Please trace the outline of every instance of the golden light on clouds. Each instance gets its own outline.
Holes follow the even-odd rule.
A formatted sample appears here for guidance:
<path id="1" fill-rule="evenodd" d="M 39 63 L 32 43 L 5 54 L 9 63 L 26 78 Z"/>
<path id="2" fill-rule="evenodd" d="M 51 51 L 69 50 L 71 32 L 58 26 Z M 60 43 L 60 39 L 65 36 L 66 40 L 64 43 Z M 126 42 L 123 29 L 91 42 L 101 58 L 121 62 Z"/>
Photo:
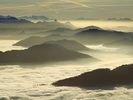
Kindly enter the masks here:
<path id="1" fill-rule="evenodd" d="M 58 18 L 67 18 L 69 19 L 74 18 L 78 19 L 79 18 L 98 18 L 104 18 L 119 17 L 123 16 L 124 17 L 128 17 L 133 18 L 133 12 L 132 14 L 133 4 L 133 0 L 108 0 L 110 1 L 104 0 L 66 0 L 22 0 L 24 1 L 16 0 L 0 0 L 0 14 L 3 15 L 8 15 L 22 16 L 31 15 L 45 15 L 49 17 Z"/>
<path id="2" fill-rule="evenodd" d="M 75 5 L 82 6 L 80 7 L 91 8 L 89 6 L 85 4 L 80 1 L 70 0 L 60 0 L 67 3 L 71 3 Z"/>

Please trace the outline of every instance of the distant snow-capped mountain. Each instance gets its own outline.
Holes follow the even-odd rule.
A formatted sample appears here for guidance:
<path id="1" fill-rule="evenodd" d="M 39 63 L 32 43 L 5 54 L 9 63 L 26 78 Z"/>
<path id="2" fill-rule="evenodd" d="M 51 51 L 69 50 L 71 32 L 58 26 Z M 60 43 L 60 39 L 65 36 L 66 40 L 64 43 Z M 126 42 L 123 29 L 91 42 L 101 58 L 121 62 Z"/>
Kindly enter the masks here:
<path id="1" fill-rule="evenodd" d="M 20 19 L 13 16 L 4 16 L 0 15 L 0 23 L 32 23 L 29 21 L 24 19 Z"/>

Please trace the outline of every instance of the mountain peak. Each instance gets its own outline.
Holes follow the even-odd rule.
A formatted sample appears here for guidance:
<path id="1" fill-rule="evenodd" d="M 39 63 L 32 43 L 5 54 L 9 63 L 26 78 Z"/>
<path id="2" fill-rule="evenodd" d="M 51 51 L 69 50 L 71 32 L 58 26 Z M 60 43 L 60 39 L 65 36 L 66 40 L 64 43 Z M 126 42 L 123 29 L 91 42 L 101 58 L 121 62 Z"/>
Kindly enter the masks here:
<path id="1" fill-rule="evenodd" d="M 95 26 L 89 26 L 84 28 L 86 30 L 104 30 L 102 28 Z"/>
<path id="2" fill-rule="evenodd" d="M 96 26 L 89 26 L 85 27 L 80 29 L 79 28 L 80 32 L 93 31 L 101 31 L 105 30 L 101 28 Z"/>

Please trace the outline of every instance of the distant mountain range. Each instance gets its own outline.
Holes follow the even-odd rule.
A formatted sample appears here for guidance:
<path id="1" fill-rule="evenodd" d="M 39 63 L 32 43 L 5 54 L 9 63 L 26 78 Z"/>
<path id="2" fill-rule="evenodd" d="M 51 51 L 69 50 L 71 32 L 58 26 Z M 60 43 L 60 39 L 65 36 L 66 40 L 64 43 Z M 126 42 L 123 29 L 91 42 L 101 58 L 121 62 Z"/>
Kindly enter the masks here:
<path id="1" fill-rule="evenodd" d="M 57 21 L 53 21 L 55 20 L 48 22 L 50 21 L 40 21 L 36 23 L 33 23 L 27 19 L 23 19 L 23 17 L 18 18 L 13 16 L 2 16 L 1 14 L 0 19 L 0 23 L 4 23 L 11 24 L 9 23 L 13 24 L 20 23 L 21 24 L 22 23 L 26 23 L 27 24 L 32 23 L 32 27 L 36 26 L 37 28 L 37 26 L 41 28 L 41 27 L 45 28 L 52 27 L 52 29 L 55 29 L 60 27 L 64 28 L 68 28 L 72 29 L 76 27 L 69 22 L 63 23 L 61 23 Z M 44 27 L 40 25 L 42 25 L 47 25 Z M 31 26 L 30 27 L 31 29 Z"/>
<path id="2" fill-rule="evenodd" d="M 34 16 L 24 16 L 20 17 L 21 19 L 32 20 L 49 20 L 49 18 L 45 16 L 38 16 L 32 15 Z"/>
<path id="3" fill-rule="evenodd" d="M 113 21 L 133 21 L 133 19 L 129 18 L 108 18 L 108 20 Z"/>
<path id="4" fill-rule="evenodd" d="M 57 32 L 61 33 L 60 29 L 57 28 L 68 29 L 68 31 L 66 30 L 64 32 L 62 31 L 64 33 L 67 31 L 68 33 L 73 32 L 73 29 L 75 29 L 75 26 L 68 22 L 67 23 L 63 23 L 56 21 L 52 20 L 54 21 L 43 21 L 35 23 L 31 22 L 27 20 L 18 18 L 11 16 L 0 16 L 0 39 L 19 39 L 26 38 L 32 36 L 45 36 L 49 34 L 50 35 L 49 33 L 51 32 L 52 34 L 52 30 L 54 30 L 59 29 L 55 32 L 59 33 Z"/>
<path id="5" fill-rule="evenodd" d="M 1 14 L 0 19 L 0 23 L 19 23 L 17 24 L 26 23 L 33 23 L 29 21 L 24 19 L 19 19 L 15 17 L 11 16 L 2 16 Z"/>
<path id="6" fill-rule="evenodd" d="M 104 44 L 111 43 L 111 42 L 120 40 L 126 38 L 130 38 L 130 40 L 133 40 L 133 33 L 129 32 L 124 32 L 112 30 L 106 30 L 99 27 L 93 26 L 88 26 L 88 27 L 76 29 L 74 30 L 66 28 L 58 28 L 54 30 L 48 31 L 45 33 L 50 33 L 52 34 L 45 37 L 33 37 L 27 38 L 23 40 L 22 40 L 15 44 L 16 45 L 21 46 L 25 46 L 27 47 L 32 46 L 34 45 L 43 43 L 48 41 L 52 41 L 64 39 L 73 40 L 77 41 L 83 44 Z"/>

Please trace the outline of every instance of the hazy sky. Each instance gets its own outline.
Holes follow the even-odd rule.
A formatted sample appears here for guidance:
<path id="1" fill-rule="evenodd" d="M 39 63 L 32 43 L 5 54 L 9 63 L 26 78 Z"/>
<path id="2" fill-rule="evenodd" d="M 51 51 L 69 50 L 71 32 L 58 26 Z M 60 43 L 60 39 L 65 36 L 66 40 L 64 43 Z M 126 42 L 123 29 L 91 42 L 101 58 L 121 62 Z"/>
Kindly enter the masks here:
<path id="1" fill-rule="evenodd" d="M 120 17 L 128 17 L 133 18 L 133 0 L 0 0 L 0 14 L 3 15 L 14 15 L 18 16 L 33 15 L 45 15 L 52 18 L 90 18 L 101 18 Z"/>

